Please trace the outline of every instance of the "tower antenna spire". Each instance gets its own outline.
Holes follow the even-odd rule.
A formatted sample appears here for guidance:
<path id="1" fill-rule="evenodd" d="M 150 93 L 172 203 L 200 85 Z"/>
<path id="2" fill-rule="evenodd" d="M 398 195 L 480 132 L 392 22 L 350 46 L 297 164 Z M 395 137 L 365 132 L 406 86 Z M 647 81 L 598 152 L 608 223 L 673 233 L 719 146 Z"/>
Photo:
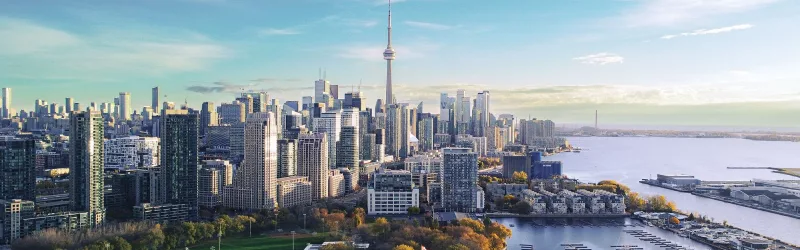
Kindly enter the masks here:
<path id="1" fill-rule="evenodd" d="M 387 28 L 387 47 L 383 53 L 383 57 L 387 62 L 386 90 L 385 104 L 394 104 L 392 86 L 392 62 L 395 58 L 395 51 L 392 47 L 391 42 L 391 0 L 388 0 L 388 15 L 387 19 L 388 23 Z"/>
<path id="2" fill-rule="evenodd" d="M 321 66 L 318 70 L 318 76 L 321 80 L 322 78 L 322 70 Z"/>

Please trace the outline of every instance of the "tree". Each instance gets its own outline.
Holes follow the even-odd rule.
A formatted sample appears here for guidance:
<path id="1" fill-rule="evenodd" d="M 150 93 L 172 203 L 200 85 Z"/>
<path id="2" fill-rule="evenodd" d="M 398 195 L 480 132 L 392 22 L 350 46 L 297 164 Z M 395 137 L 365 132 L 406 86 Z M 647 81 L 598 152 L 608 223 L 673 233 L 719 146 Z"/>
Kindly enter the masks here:
<path id="1" fill-rule="evenodd" d="M 724 197 L 730 197 L 731 195 L 732 190 L 729 188 L 725 188 L 727 189 L 724 189 L 720 191 L 720 195 Z"/>
<path id="2" fill-rule="evenodd" d="M 498 237 L 503 240 L 512 236 L 512 232 L 509 228 L 504 225 L 497 222 L 492 222 L 491 225 L 487 226 L 486 229 L 486 234 L 490 236 L 494 235 Z"/>
<path id="3" fill-rule="evenodd" d="M 354 227 L 356 228 L 365 222 L 365 215 L 366 213 L 364 209 L 359 207 L 358 207 L 356 208 L 355 208 L 352 214 L 353 215 L 353 219 Z"/>
<path id="4" fill-rule="evenodd" d="M 378 217 L 372 227 L 372 232 L 377 235 L 382 235 L 385 233 L 389 232 L 390 226 L 387 219 L 383 217 Z"/>
<path id="5" fill-rule="evenodd" d="M 410 246 L 403 244 L 401 245 L 396 246 L 392 249 L 395 250 L 414 250 L 414 248 Z"/>
<path id="6" fill-rule="evenodd" d="M 464 226 L 471 228 L 474 232 L 483 233 L 485 229 L 485 228 L 484 224 L 480 221 L 472 219 L 466 218 L 459 220 L 459 225 Z"/>
<path id="7" fill-rule="evenodd" d="M 455 244 L 457 245 L 452 245 L 448 246 L 447 250 L 470 250 L 470 248 L 462 244 Z"/>
<path id="8" fill-rule="evenodd" d="M 641 198 L 639 194 L 635 192 L 629 192 L 625 200 L 626 205 L 629 210 L 632 211 L 636 211 L 644 209 L 645 204 L 646 204 L 645 200 Z"/>
<path id="9" fill-rule="evenodd" d="M 675 225 L 679 225 L 680 224 L 680 220 L 676 217 L 672 216 L 674 217 L 670 217 L 670 222 Z"/>
<path id="10" fill-rule="evenodd" d="M 695 217 L 694 213 L 690 213 L 688 217 L 688 220 L 691 221 L 695 221 Z"/>
<path id="11" fill-rule="evenodd" d="M 109 242 L 112 248 L 110 249 L 119 250 L 131 250 L 132 248 L 131 244 L 123 238 L 119 237 L 120 236 L 116 236 L 109 239 Z"/>
<path id="12" fill-rule="evenodd" d="M 407 209 L 409 215 L 416 215 L 420 213 L 420 208 L 415 206 L 412 206 Z"/>
<path id="13" fill-rule="evenodd" d="M 111 243 L 107 243 L 109 242 L 102 240 L 104 241 L 98 241 L 83 247 L 83 250 L 104 250 L 106 249 L 105 245 Z"/>
<path id="14" fill-rule="evenodd" d="M 503 201 L 506 203 L 513 203 L 516 199 L 513 195 L 509 194 L 508 194 L 504 196 L 503 197 Z"/>
<path id="15" fill-rule="evenodd" d="M 512 174 L 512 178 L 514 182 L 519 183 L 524 183 L 528 180 L 528 176 L 526 172 L 522 171 L 517 171 Z"/>
<path id="16" fill-rule="evenodd" d="M 532 208 L 530 204 L 529 203 L 525 201 L 520 201 L 522 202 L 517 202 L 512 208 L 512 209 L 515 213 L 522 214 L 529 214 L 532 212 Z"/>

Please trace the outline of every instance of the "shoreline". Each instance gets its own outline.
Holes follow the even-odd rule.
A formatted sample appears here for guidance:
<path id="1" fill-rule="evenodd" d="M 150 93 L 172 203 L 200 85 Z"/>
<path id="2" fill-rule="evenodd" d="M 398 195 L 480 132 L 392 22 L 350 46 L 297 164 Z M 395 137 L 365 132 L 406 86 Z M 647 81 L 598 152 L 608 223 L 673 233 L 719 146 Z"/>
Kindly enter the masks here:
<path id="1" fill-rule="evenodd" d="M 699 193 L 691 193 L 694 195 L 699 196 L 705 198 L 711 199 L 728 203 L 743 207 L 754 209 L 771 213 L 785 216 L 797 219 L 800 219 L 800 215 L 791 214 L 778 211 L 771 210 L 758 207 L 741 205 L 741 204 L 733 202 L 710 195 Z"/>

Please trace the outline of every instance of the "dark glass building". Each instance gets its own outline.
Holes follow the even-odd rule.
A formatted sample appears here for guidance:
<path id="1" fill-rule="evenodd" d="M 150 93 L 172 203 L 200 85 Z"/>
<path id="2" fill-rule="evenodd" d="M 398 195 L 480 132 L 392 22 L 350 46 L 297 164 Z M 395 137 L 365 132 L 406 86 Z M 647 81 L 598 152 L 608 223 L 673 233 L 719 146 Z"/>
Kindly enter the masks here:
<path id="1" fill-rule="evenodd" d="M 199 119 L 197 114 L 193 114 L 186 110 L 164 110 L 161 119 L 161 155 L 160 202 L 167 204 L 185 204 L 189 207 L 188 216 L 191 220 L 197 218 L 198 210 L 198 126 Z"/>
<path id="2" fill-rule="evenodd" d="M 22 199 L 31 201 L 35 199 L 35 164 L 36 156 L 34 140 L 17 138 L 6 136 L 0 136 L 0 200 Z"/>

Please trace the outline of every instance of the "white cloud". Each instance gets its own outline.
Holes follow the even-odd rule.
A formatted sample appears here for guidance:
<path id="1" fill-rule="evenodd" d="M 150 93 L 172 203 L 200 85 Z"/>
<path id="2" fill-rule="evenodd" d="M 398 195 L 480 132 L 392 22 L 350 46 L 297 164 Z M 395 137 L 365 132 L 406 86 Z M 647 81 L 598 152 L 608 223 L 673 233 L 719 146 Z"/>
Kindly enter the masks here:
<path id="1" fill-rule="evenodd" d="M 642 4 L 625 14 L 625 21 L 632 26 L 667 26 L 684 23 L 703 18 L 720 15 L 743 12 L 776 2 L 781 0 L 643 0 Z"/>
<path id="2" fill-rule="evenodd" d="M 150 33 L 139 30 L 102 30 L 84 35 L 79 35 L 23 20 L 11 19 L 0 19 L 0 56 L 5 60 L 17 62 L 18 65 L 36 65 L 31 67 L 18 68 L 22 71 L 36 71 L 43 77 L 66 74 L 72 77 L 82 78 L 86 75 L 106 73 L 155 74 L 198 70 L 202 69 L 214 61 L 232 55 L 231 49 L 215 43 L 209 39 L 191 32 Z M 32 72 L 11 72 L 22 74 L 29 74 Z M 0 70 L 0 74 L 9 73 Z"/>
<path id="3" fill-rule="evenodd" d="M 267 36 L 278 35 L 294 35 L 301 34 L 301 32 L 297 30 L 293 29 L 286 29 L 266 28 L 268 29 L 263 29 L 259 31 L 260 36 L 261 35 Z"/>
<path id="4" fill-rule="evenodd" d="M 41 52 L 73 46 L 81 43 L 80 38 L 68 33 L 59 30 L 37 25 L 28 21 L 16 19 L 0 18 L 0 48 L 0 55 L 18 55 Z"/>
<path id="5" fill-rule="evenodd" d="M 723 33 L 735 31 L 740 30 L 745 30 L 754 27 L 754 25 L 748 24 L 741 24 L 739 25 L 735 25 L 726 27 L 711 29 L 701 29 L 690 32 L 686 32 L 678 34 L 666 35 L 662 36 L 661 39 L 670 39 L 678 37 L 703 35 Z"/>
<path id="6" fill-rule="evenodd" d="M 573 58 L 575 60 L 585 64 L 590 64 L 603 65 L 617 63 L 624 63 L 624 58 L 616 54 L 603 52 L 604 53 L 600 53 L 594 54 Z"/>
<path id="7" fill-rule="evenodd" d="M 433 23 L 426 22 L 412 21 L 405 21 L 404 23 L 407 25 L 418 28 L 433 30 L 448 30 L 454 28 L 455 26 Z"/>

